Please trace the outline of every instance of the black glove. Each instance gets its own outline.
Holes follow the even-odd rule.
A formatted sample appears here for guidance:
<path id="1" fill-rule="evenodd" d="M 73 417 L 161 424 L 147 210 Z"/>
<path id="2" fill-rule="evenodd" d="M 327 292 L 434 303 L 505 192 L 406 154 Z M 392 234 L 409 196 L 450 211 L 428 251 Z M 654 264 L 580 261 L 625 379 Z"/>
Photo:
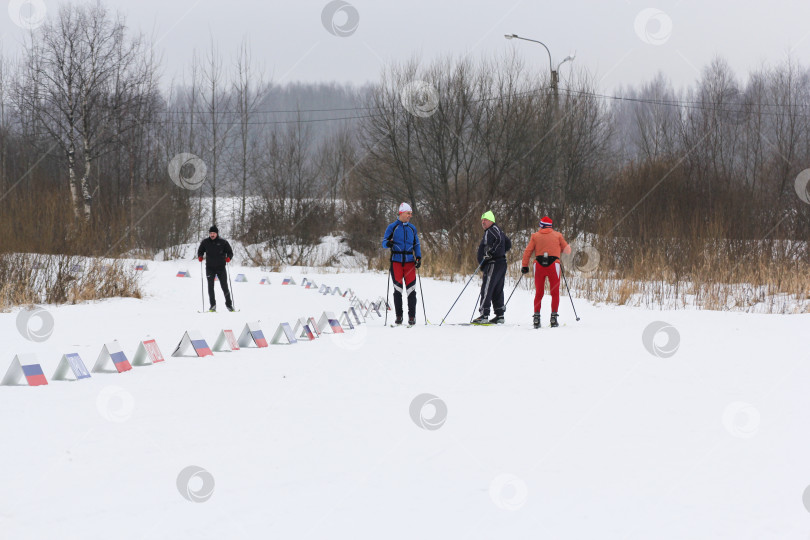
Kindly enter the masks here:
<path id="1" fill-rule="evenodd" d="M 484 261 L 488 261 L 492 259 L 493 258 L 493 254 L 491 251 L 487 251 L 483 259 Z"/>
<path id="2" fill-rule="evenodd" d="M 523 266 L 521 269 L 521 273 L 523 274 L 527 274 L 529 272 L 529 268 L 527 266 Z"/>
<path id="3" fill-rule="evenodd" d="M 421 257 L 416 257 L 415 260 L 415 268 L 419 269 L 421 266 Z"/>
<path id="4" fill-rule="evenodd" d="M 386 246 L 389 248 L 393 247 L 394 243 L 393 240 L 389 240 L 386 242 Z"/>

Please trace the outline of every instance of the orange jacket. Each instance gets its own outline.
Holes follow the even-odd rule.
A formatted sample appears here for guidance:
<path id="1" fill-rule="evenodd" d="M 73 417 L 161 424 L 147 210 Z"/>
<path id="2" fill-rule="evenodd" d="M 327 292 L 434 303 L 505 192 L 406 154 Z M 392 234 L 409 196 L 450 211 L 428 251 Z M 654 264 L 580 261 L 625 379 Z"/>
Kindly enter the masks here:
<path id="1" fill-rule="evenodd" d="M 549 228 L 541 229 L 532 234 L 528 245 L 524 252 L 521 266 L 528 267 L 530 258 L 537 256 L 541 256 L 547 252 L 549 256 L 560 257 L 561 253 L 568 245 L 561 233 Z"/>

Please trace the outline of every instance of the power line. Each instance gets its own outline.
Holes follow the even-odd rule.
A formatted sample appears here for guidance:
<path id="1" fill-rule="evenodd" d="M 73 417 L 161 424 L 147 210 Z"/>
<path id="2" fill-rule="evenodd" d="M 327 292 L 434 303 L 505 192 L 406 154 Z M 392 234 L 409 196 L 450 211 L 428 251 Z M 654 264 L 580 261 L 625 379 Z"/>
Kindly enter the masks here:
<path id="1" fill-rule="evenodd" d="M 739 102 L 726 106 L 708 101 L 632 97 L 612 95 L 589 91 L 568 89 L 559 89 L 560 93 L 572 96 L 589 97 L 627 103 L 632 103 L 734 114 L 750 113 L 763 116 L 780 116 L 780 111 L 762 111 L 761 108 L 780 109 L 808 109 L 807 105 L 794 105 L 758 102 Z M 344 112 L 355 112 L 379 110 L 377 106 L 348 107 L 309 109 L 278 109 L 249 111 L 250 116 L 273 114 L 298 114 Z M 383 116 L 384 113 L 325 118 L 284 120 L 252 120 L 245 122 L 245 125 L 265 125 L 346 121 Z M 514 99 L 537 94 L 551 94 L 550 88 L 544 87 L 517 93 L 495 96 L 466 101 L 469 103 L 478 103 L 490 101 Z M 166 110 L 162 114 L 210 116 L 210 111 Z M 242 125 L 241 119 L 229 119 L 218 123 L 226 125 Z M 242 115 L 242 111 L 224 110 L 215 114 L 220 115 Z M 178 125 L 189 125 L 196 122 L 179 122 Z M 796 114 L 803 117 L 810 116 L 810 114 Z"/>

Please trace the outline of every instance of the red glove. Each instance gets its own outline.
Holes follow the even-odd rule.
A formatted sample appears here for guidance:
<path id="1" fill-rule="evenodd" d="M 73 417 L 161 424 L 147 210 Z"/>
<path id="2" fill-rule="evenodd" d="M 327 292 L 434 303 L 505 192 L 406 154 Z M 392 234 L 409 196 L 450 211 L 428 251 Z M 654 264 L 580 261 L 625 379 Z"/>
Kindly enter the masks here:
<path id="1" fill-rule="evenodd" d="M 197 258 L 199 259 L 198 260 L 201 262 L 203 261 L 203 257 L 201 256 Z"/>
<path id="2" fill-rule="evenodd" d="M 226 257 L 225 261 L 227 262 L 225 263 L 230 263 L 231 259 Z"/>

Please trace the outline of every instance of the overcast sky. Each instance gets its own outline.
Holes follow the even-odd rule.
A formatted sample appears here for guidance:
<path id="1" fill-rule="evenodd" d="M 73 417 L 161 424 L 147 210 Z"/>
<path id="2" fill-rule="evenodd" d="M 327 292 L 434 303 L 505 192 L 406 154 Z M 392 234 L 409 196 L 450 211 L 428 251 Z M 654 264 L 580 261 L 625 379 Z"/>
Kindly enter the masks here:
<path id="1" fill-rule="evenodd" d="M 740 76 L 764 63 L 778 64 L 789 54 L 806 65 L 810 59 L 810 1 L 678 1 L 592 0 L 545 2 L 526 0 L 413 0 L 394 2 L 379 0 L 351 0 L 323 23 L 324 7 L 341 7 L 322 0 L 251 1 L 239 0 L 106 0 L 107 5 L 124 13 L 131 26 L 153 35 L 162 57 L 165 82 L 188 66 L 194 49 L 206 50 L 212 34 L 225 57 L 231 57 L 244 35 L 250 40 L 256 59 L 262 61 L 275 82 L 305 81 L 376 82 L 385 63 L 421 55 L 425 60 L 449 54 L 479 56 L 518 48 L 526 59 L 545 69 L 549 58 L 541 45 L 506 39 L 502 35 L 514 33 L 545 42 L 556 63 L 576 49 L 576 66 L 593 72 L 603 92 L 647 80 L 661 69 L 678 87 L 691 84 L 714 55 L 724 56 Z M 7 12 L 0 16 L 0 34 L 6 54 L 16 50 L 24 32 Z M 38 0 L 52 14 L 59 3 L 52 0 Z M 2 0 L 11 7 L 28 0 Z M 561 72 L 564 81 L 567 70 L 564 66 Z"/>

